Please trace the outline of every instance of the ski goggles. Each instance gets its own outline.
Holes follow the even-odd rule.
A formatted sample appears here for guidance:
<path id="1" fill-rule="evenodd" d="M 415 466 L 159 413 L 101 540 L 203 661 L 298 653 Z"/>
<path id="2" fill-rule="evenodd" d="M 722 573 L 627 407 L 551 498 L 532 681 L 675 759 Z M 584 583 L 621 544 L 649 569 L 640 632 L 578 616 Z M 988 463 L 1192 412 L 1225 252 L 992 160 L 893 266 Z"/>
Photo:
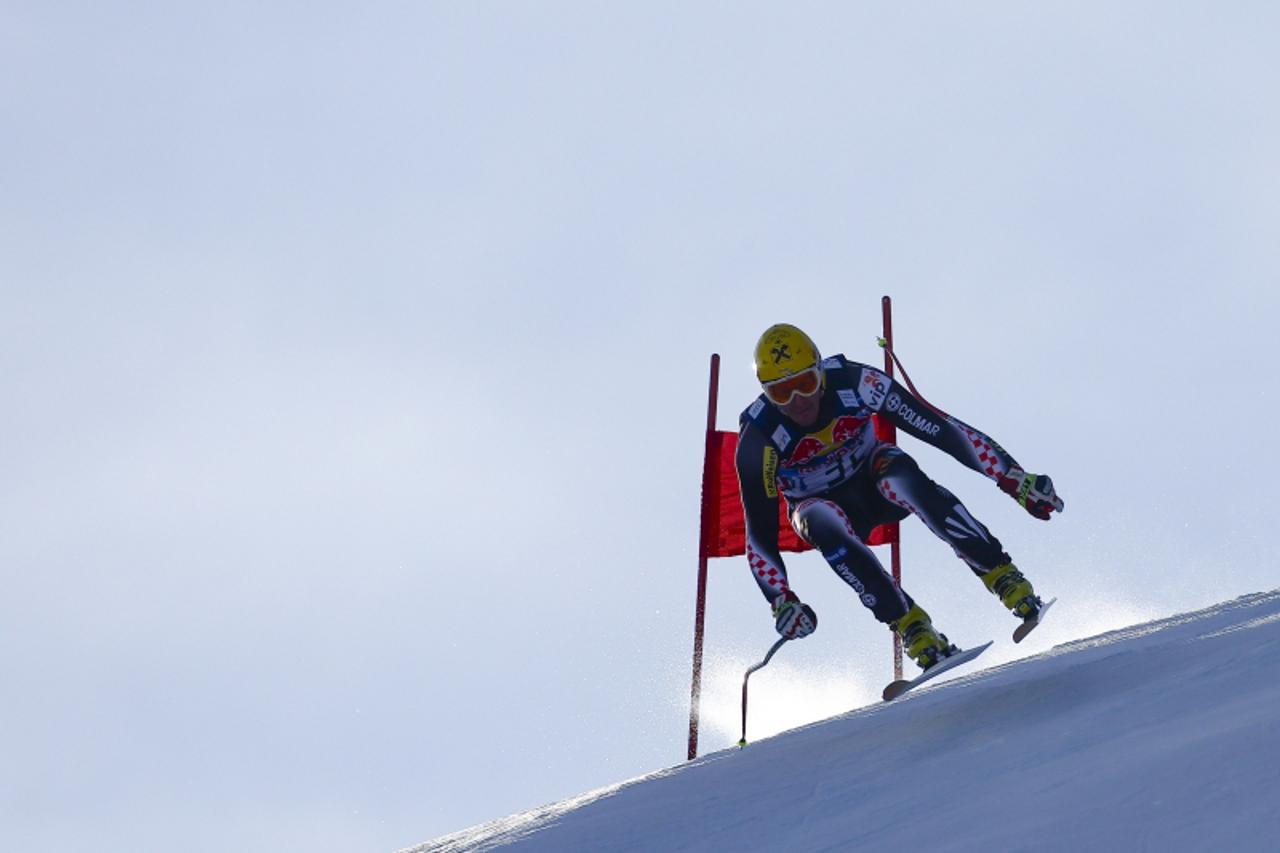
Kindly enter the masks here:
<path id="1" fill-rule="evenodd" d="M 779 406 L 784 406 L 790 403 L 796 395 L 808 397 L 818 392 L 821 387 L 821 374 L 816 366 L 791 376 L 769 382 L 763 384 L 764 391 L 769 400 Z"/>

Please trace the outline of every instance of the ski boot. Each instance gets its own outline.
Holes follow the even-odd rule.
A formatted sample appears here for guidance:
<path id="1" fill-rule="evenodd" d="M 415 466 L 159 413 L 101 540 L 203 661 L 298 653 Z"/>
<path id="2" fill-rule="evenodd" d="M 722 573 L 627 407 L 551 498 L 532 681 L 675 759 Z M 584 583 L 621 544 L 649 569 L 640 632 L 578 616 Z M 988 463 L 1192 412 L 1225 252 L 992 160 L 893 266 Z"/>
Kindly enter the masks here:
<path id="1" fill-rule="evenodd" d="M 1034 592 L 1031 584 L 1013 563 L 1006 563 L 992 569 L 981 577 L 986 587 L 1000 598 L 1001 602 L 1017 617 L 1025 621 L 1037 619 L 1043 606 L 1043 602 Z"/>
<path id="2" fill-rule="evenodd" d="M 959 651 L 957 647 L 949 642 L 945 636 L 935 631 L 928 614 L 917 605 L 913 605 L 907 613 L 889 626 L 900 635 L 907 654 L 925 671 L 939 661 Z"/>

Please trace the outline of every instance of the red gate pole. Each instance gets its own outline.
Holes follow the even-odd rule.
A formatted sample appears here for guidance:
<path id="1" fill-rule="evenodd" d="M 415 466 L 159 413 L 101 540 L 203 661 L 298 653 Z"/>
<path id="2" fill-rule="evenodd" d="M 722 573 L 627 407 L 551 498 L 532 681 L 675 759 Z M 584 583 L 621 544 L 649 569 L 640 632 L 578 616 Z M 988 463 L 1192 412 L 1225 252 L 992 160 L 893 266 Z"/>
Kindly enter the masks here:
<path id="1" fill-rule="evenodd" d="M 701 513 L 693 655 L 691 693 L 691 705 L 688 738 L 688 760 L 694 759 L 697 754 L 702 661 L 708 561 L 707 536 L 714 520 L 708 517 L 713 504 L 712 495 L 708 493 L 713 487 L 714 479 L 711 472 L 716 461 L 713 457 L 718 394 L 719 354 L 712 354 L 710 361 L 710 375 L 701 500 Z"/>
<path id="2" fill-rule="evenodd" d="M 886 343 L 884 361 L 885 371 L 892 379 L 894 375 L 894 367 L 891 355 L 893 348 L 891 298 L 886 294 L 882 299 L 883 338 Z M 901 587 L 900 525 L 894 524 L 895 534 L 891 543 L 891 572 L 895 586 Z M 902 643 L 900 635 L 895 630 L 893 638 L 893 654 L 894 680 L 903 679 L 902 662 Z M 887 440 L 896 444 L 896 426 L 884 420 Z"/>

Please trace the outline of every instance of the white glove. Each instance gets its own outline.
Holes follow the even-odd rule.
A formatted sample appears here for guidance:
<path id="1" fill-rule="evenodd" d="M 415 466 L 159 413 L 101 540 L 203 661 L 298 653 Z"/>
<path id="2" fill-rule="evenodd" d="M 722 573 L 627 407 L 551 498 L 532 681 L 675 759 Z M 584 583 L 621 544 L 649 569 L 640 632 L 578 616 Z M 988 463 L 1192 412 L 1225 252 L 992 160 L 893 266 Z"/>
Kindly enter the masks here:
<path id="1" fill-rule="evenodd" d="M 810 606 L 803 604 L 794 592 L 787 590 L 773 601 L 773 613 L 775 620 L 775 627 L 780 636 L 787 639 L 796 639 L 806 637 L 816 629 L 817 616 Z"/>
<path id="2" fill-rule="evenodd" d="M 1053 512 L 1062 512 L 1065 506 L 1063 500 L 1057 495 L 1050 477 L 1026 472 L 1014 466 L 1004 475 L 999 476 L 997 481 L 1000 488 L 1014 498 L 1028 513 L 1042 520 L 1048 520 Z"/>

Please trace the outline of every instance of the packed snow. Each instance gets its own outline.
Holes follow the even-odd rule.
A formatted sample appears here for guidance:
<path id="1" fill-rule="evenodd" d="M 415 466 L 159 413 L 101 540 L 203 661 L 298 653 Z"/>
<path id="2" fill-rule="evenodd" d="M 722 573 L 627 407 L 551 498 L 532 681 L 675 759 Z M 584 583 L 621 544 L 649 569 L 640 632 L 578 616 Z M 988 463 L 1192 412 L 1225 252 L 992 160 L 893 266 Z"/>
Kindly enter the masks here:
<path id="1" fill-rule="evenodd" d="M 892 703 L 880 703 L 587 794 L 430 841 L 410 853 L 487 850 L 510 846 L 525 851 L 898 851 L 912 849 L 957 853 L 1000 851 L 1280 851 L 1280 590 L 1054 647 L 1046 653 L 983 670 L 982 659 Z"/>

